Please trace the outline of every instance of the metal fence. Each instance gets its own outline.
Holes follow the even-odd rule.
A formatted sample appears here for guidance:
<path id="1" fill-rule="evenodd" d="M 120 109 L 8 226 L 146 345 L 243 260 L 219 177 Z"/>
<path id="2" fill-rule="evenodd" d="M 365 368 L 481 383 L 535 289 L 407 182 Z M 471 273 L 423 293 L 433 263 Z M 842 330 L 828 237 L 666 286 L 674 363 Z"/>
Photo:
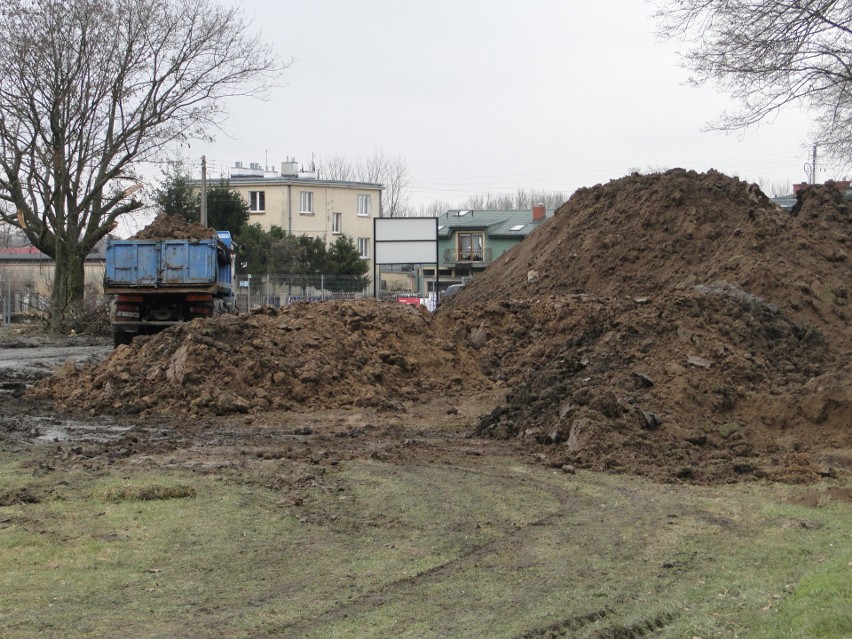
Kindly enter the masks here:
<path id="1" fill-rule="evenodd" d="M 30 270 L 7 265 L 0 265 L 0 317 L 4 326 L 27 317 L 40 317 L 44 310 L 49 307 L 49 293 L 39 280 L 35 278 Z"/>
<path id="2" fill-rule="evenodd" d="M 267 274 L 237 274 L 234 290 L 238 306 L 241 310 L 256 308 L 266 305 L 277 307 L 300 301 L 325 301 L 339 299 L 355 299 L 372 295 L 372 283 L 364 277 L 316 274 L 301 275 L 289 274 L 285 275 Z"/>
<path id="3" fill-rule="evenodd" d="M 0 324 L 6 325 L 13 322 L 41 320 L 49 311 L 51 294 L 53 283 L 53 263 L 48 261 L 15 262 L 10 260 L 0 262 Z M 85 264 L 85 298 L 89 303 L 98 304 L 103 300 L 101 284 L 104 270 L 102 264 L 94 262 Z"/>
<path id="4" fill-rule="evenodd" d="M 424 296 L 416 290 L 404 290 L 397 287 L 392 290 L 379 290 L 374 293 L 373 282 L 364 277 L 316 274 L 308 275 L 277 275 L 237 274 L 234 289 L 238 307 L 242 311 L 254 309 L 264 306 L 280 307 L 297 302 L 316 302 L 351 299 L 372 298 L 375 294 L 381 299 L 392 299 L 411 304 L 419 303 L 434 310 L 434 302 L 431 294 Z"/>
<path id="5" fill-rule="evenodd" d="M 295 302 L 306 301 L 313 302 L 374 297 L 373 281 L 363 277 L 316 274 L 305 275 L 257 274 L 239 274 L 235 277 L 234 292 L 239 310 L 244 311 L 266 306 L 281 307 Z M 0 263 L 0 322 L 4 325 L 14 322 L 41 318 L 49 310 L 52 270 L 27 268 Z M 378 290 L 378 296 L 383 299 L 393 299 L 412 304 L 419 302 L 431 308 L 435 306 L 429 297 L 421 297 L 422 293 L 403 287 L 396 286 L 391 290 Z M 86 272 L 86 298 L 102 299 L 101 286 L 103 271 L 102 266 L 99 271 Z"/>

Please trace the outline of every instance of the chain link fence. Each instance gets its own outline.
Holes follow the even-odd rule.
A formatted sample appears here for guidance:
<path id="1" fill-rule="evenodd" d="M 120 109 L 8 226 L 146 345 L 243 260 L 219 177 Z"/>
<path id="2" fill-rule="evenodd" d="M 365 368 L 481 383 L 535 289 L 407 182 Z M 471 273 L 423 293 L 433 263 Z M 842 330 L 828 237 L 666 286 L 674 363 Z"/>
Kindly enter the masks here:
<path id="1" fill-rule="evenodd" d="M 0 262 L 0 324 L 5 326 L 14 323 L 27 323 L 46 322 L 50 312 L 53 283 L 53 265 L 51 261 L 33 261 L 28 262 Z M 98 262 L 85 263 L 85 288 L 83 305 L 65 318 L 71 328 L 80 331 L 85 329 L 85 325 L 95 321 L 101 324 L 109 319 L 106 310 L 108 302 L 102 292 L 102 283 L 104 270 L 103 264 Z"/>
<path id="2" fill-rule="evenodd" d="M 314 302 L 370 298 L 376 295 L 381 299 L 392 299 L 411 304 L 419 303 L 433 310 L 435 305 L 431 298 L 431 294 L 425 297 L 415 290 L 380 290 L 375 294 L 372 281 L 365 277 L 317 274 L 307 275 L 237 274 L 234 290 L 239 310 L 243 311 L 259 308 L 263 306 L 281 307 L 292 303 L 305 301 Z"/>
<path id="3" fill-rule="evenodd" d="M 350 299 L 371 298 L 375 295 L 372 281 L 365 277 L 316 274 L 305 275 L 257 274 L 239 274 L 235 277 L 234 292 L 239 310 L 244 311 L 266 306 L 281 307 L 295 302 L 306 301 L 315 302 Z M 52 269 L 27 267 L 10 264 L 0 264 L 0 318 L 3 326 L 15 322 L 41 321 L 49 311 Z M 411 304 L 419 303 L 434 310 L 431 294 L 426 296 L 414 290 L 396 286 L 391 290 L 378 290 L 378 297 L 382 299 L 394 299 Z M 90 303 L 104 300 L 99 288 L 103 277 L 103 266 L 86 271 L 87 288 L 86 295 Z"/>
<path id="4" fill-rule="evenodd" d="M 316 274 L 305 275 L 247 274 L 237 274 L 234 291 L 239 309 L 248 310 L 265 306 L 278 307 L 301 301 L 326 301 L 344 299 L 355 299 L 372 296 L 372 283 L 364 277 Z"/>

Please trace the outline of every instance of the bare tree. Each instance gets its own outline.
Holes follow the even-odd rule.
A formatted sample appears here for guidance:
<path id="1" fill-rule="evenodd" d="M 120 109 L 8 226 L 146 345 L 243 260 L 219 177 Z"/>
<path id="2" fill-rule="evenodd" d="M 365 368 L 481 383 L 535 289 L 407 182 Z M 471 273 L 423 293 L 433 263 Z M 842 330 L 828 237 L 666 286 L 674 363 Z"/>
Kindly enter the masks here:
<path id="1" fill-rule="evenodd" d="M 56 261 L 51 307 L 51 327 L 59 328 L 67 304 L 81 301 L 84 291 L 83 258 L 114 227 L 119 216 L 143 206 L 132 194 L 139 186 L 135 168 L 175 140 L 207 137 L 225 118 L 222 97 L 255 93 L 285 67 L 251 31 L 240 10 L 220 6 L 211 0 L 6 0 L 0 16 L 0 205 L 0 219 L 22 229 L 31 243 Z"/>
<path id="2" fill-rule="evenodd" d="M 463 203 L 463 208 L 482 210 L 514 210 L 531 209 L 534 205 L 543 204 L 548 208 L 555 209 L 562 205 L 569 197 L 563 192 L 554 192 L 542 190 L 531 190 L 519 189 L 513 194 L 498 194 L 488 193 L 469 196 Z"/>
<path id="3" fill-rule="evenodd" d="M 852 0 L 760 0 L 753 2 L 722 0 L 655 0 L 661 25 L 660 33 L 665 37 L 680 37 L 692 43 L 692 48 L 684 55 L 687 66 L 696 74 L 692 82 L 698 86 L 712 80 L 729 93 L 738 104 L 738 111 L 723 115 L 713 127 L 723 130 L 734 130 L 751 126 L 795 103 L 804 105 L 814 117 L 813 136 L 824 152 L 848 166 L 852 161 Z"/>
<path id="4" fill-rule="evenodd" d="M 382 162 L 380 172 L 380 182 L 385 188 L 383 200 L 383 209 L 382 213 L 384 217 L 404 217 L 409 215 L 409 201 L 410 195 L 408 188 L 411 181 L 406 161 L 401 156 L 389 157 L 381 155 Z M 380 159 L 375 154 L 373 158 Z"/>
<path id="5" fill-rule="evenodd" d="M 325 179 L 358 181 L 384 185 L 382 213 L 382 217 L 403 217 L 410 214 L 409 205 L 410 194 L 408 189 L 411 179 L 406 161 L 400 156 L 390 157 L 379 148 L 367 157 L 353 162 L 340 155 L 318 161 L 318 170 L 321 177 Z"/>
<path id="6" fill-rule="evenodd" d="M 0 222 L 0 248 L 9 248 L 12 244 L 12 239 L 14 227 L 6 223 Z"/>
<path id="7" fill-rule="evenodd" d="M 337 155 L 320 161 L 318 168 L 318 174 L 322 179 L 348 181 L 355 180 L 355 171 L 352 163 L 343 156 Z"/>
<path id="8" fill-rule="evenodd" d="M 763 192 L 768 194 L 772 197 L 781 197 L 791 195 L 793 191 L 789 180 L 785 181 L 781 180 L 777 181 L 770 181 L 764 178 L 758 178 L 757 184 Z"/>
<path id="9" fill-rule="evenodd" d="M 444 200 L 436 200 L 426 204 L 420 205 L 417 210 L 412 213 L 411 217 L 437 217 L 450 210 L 458 209 L 459 207 Z"/>

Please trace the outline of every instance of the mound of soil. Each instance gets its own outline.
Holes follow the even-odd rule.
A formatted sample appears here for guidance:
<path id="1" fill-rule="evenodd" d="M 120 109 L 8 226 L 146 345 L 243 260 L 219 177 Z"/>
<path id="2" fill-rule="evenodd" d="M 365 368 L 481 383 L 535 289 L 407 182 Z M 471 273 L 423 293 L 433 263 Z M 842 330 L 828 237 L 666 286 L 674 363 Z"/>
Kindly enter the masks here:
<path id="1" fill-rule="evenodd" d="M 403 410 L 403 402 L 437 394 L 450 395 L 490 386 L 474 359 L 456 342 L 434 338 L 430 314 L 416 308 L 394 302 L 358 301 L 295 304 L 279 310 L 268 308 L 255 315 L 229 315 L 177 325 L 151 337 L 137 336 L 129 346 L 121 346 L 105 361 L 80 371 L 68 370 L 53 376 L 34 389 L 37 396 L 51 397 L 63 408 L 87 407 L 97 412 L 219 414 L 352 406 L 367 406 L 391 410 Z"/>
<path id="2" fill-rule="evenodd" d="M 722 482 L 761 478 L 802 482 L 847 473 L 852 467 L 852 332 L 849 319 L 850 211 L 837 190 L 827 186 L 803 189 L 792 212 L 780 210 L 757 187 L 714 171 L 700 173 L 679 169 L 656 175 L 634 175 L 578 191 L 553 217 L 442 305 L 434 316 L 406 305 L 369 300 L 295 305 L 254 315 L 232 315 L 180 325 L 116 350 L 108 360 L 77 372 L 72 365 L 37 385 L 35 393 L 68 408 L 86 407 L 96 412 L 200 415 L 363 406 L 399 411 L 410 401 L 474 400 L 479 391 L 507 386 L 506 401 L 478 422 L 478 435 L 517 439 L 550 465 L 642 474 L 662 481 Z M 137 237 L 208 237 L 214 231 L 188 225 L 178 217 L 160 217 Z"/>
<path id="3" fill-rule="evenodd" d="M 848 465 L 848 459 L 831 457 L 832 449 L 849 449 L 852 432 L 852 339 L 848 311 L 850 214 L 838 192 L 830 187 L 804 189 L 792 214 L 776 208 L 756 187 L 718 173 L 675 170 L 659 175 L 635 175 L 577 192 L 552 218 L 447 302 L 438 313 L 439 328 L 452 332 L 475 351 L 486 374 L 509 385 L 508 400 L 480 422 L 478 433 L 498 437 L 524 437 L 533 448 L 542 447 L 552 464 L 643 474 L 659 479 L 717 482 L 759 477 L 803 481 L 838 472 L 832 465 Z"/>
<path id="4" fill-rule="evenodd" d="M 839 191 L 827 185 L 801 190 L 795 214 L 779 209 L 757 187 L 714 171 L 701 174 L 677 169 L 662 174 L 629 176 L 603 185 L 578 190 L 547 223 L 543 224 L 517 247 L 502 256 L 445 306 L 455 309 L 472 303 L 520 297 L 532 299 L 554 294 L 589 293 L 602 296 L 642 296 L 670 290 L 682 290 L 700 283 L 730 282 L 787 310 L 794 316 L 823 327 L 850 322 L 848 312 L 850 213 Z"/>
<path id="5" fill-rule="evenodd" d="M 141 230 L 129 239 L 150 240 L 165 240 L 169 239 L 196 240 L 213 238 L 217 236 L 215 230 L 194 222 L 190 222 L 178 215 L 171 215 L 163 213 L 158 215 L 151 224 Z"/>

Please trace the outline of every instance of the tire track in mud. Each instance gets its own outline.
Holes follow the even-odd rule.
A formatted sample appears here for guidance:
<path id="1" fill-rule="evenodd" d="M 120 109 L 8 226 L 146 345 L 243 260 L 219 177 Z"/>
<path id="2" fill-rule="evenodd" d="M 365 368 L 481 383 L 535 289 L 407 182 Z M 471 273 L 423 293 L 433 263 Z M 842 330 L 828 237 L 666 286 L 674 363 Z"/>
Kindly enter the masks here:
<path id="1" fill-rule="evenodd" d="M 591 624 L 605 620 L 613 611 L 610 607 L 602 610 L 579 616 L 575 616 L 548 626 L 518 635 L 513 639 L 558 639 L 571 636 L 575 632 Z M 607 626 L 594 633 L 591 639 L 639 639 L 653 634 L 669 625 L 675 618 L 671 613 L 665 613 L 642 622 L 632 624 L 628 626 L 617 624 Z"/>
<path id="2" fill-rule="evenodd" d="M 417 590 L 450 577 L 461 566 L 479 562 L 490 556 L 499 554 L 500 550 L 521 543 L 531 529 L 550 526 L 557 527 L 564 521 L 566 525 L 579 508 L 593 504 L 593 498 L 570 489 L 570 485 L 562 487 L 550 482 L 519 473 L 491 472 L 481 469 L 452 465 L 443 468 L 470 475 L 478 475 L 489 481 L 499 480 L 514 486 L 520 482 L 537 486 L 555 498 L 560 508 L 556 511 L 509 530 L 499 537 L 469 548 L 450 560 L 409 576 L 389 582 L 375 589 L 339 603 L 312 617 L 283 624 L 265 630 L 258 636 L 293 637 L 311 637 L 326 625 L 364 614 L 398 600 L 404 601 L 413 598 Z M 539 637 L 565 637 L 566 633 L 599 621 L 614 614 L 617 610 L 609 604 L 597 609 L 581 614 L 571 616 L 542 628 L 535 628 L 518 635 L 516 639 L 535 639 Z M 635 495 L 622 494 L 627 502 L 639 509 Z M 602 635 L 600 639 L 610 639 L 623 636 L 616 633 Z M 628 633 L 625 637 L 643 636 Z M 576 505 L 578 496 L 583 503 Z M 269 596 L 266 601 L 272 600 L 275 596 Z M 264 601 L 254 603 L 262 605 Z"/>

